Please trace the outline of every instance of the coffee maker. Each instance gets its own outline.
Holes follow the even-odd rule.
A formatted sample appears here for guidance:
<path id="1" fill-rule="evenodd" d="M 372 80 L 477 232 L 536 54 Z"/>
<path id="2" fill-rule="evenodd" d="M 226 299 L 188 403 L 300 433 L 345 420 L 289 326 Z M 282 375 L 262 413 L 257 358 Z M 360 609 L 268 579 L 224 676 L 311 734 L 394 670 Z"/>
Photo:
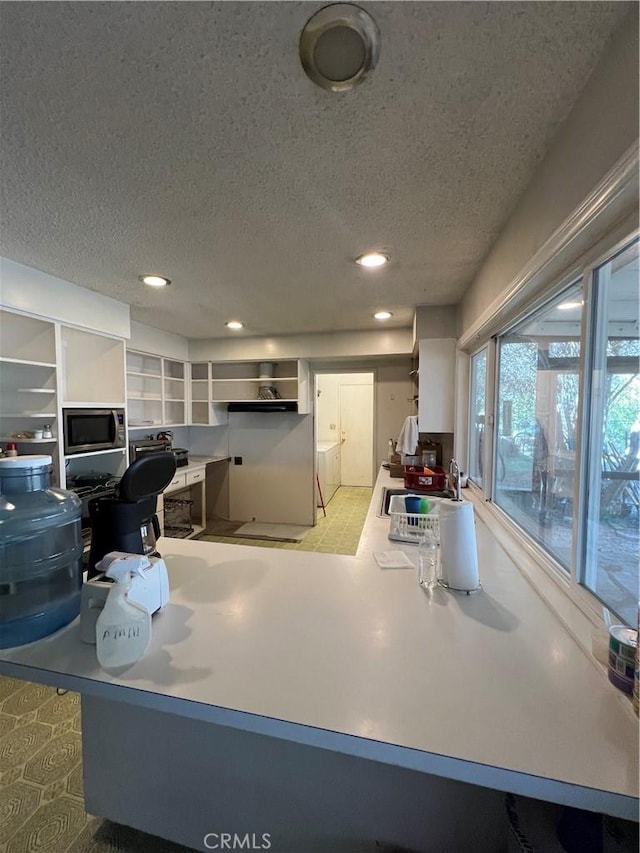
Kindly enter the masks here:
<path id="1" fill-rule="evenodd" d="M 87 579 L 90 580 L 100 573 L 95 566 L 107 553 L 114 551 L 160 557 L 155 546 L 161 533 L 156 512 L 157 506 L 157 497 L 174 478 L 176 467 L 176 460 L 172 452 L 158 452 L 136 459 L 127 469 L 121 479 L 115 496 L 96 498 L 90 501 L 88 507 L 91 526 L 91 540 Z"/>

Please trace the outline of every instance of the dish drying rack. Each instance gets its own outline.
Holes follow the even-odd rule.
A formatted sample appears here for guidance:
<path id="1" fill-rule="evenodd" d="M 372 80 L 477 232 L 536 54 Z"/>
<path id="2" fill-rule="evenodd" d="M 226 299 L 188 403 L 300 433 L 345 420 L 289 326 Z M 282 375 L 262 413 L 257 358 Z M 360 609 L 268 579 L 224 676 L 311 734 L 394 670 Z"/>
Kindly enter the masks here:
<path id="1" fill-rule="evenodd" d="M 391 540 L 417 543 L 426 531 L 438 542 L 440 537 L 439 524 L 438 499 L 431 498 L 429 499 L 433 506 L 428 514 L 406 512 L 404 495 L 393 495 L 390 499 L 389 505 L 390 529 L 388 536 Z"/>

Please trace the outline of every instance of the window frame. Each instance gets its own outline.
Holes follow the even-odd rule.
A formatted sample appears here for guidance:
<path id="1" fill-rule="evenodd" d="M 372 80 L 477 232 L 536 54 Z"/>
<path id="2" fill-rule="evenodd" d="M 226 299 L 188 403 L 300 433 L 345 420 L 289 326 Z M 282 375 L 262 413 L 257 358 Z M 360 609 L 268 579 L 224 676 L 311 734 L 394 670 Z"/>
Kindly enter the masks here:
<path id="1" fill-rule="evenodd" d="M 626 228 L 602 238 L 551 281 L 547 282 L 518 314 L 486 340 L 469 352 L 471 358 L 487 346 L 486 411 L 483 469 L 483 487 L 469 480 L 469 488 L 473 497 L 484 504 L 496 521 L 505 528 L 533 561 L 566 595 L 594 625 L 601 627 L 611 613 L 620 618 L 585 585 L 587 569 L 585 560 L 588 534 L 587 496 L 593 493 L 594 470 L 589 457 L 589 423 L 584 414 L 590 412 L 592 383 L 589 365 L 593 363 L 593 350 L 597 310 L 590 305 L 596 291 L 596 271 L 640 238 L 640 228 Z M 498 338 L 508 334 L 518 325 L 542 309 L 565 289 L 580 282 L 583 302 L 581 318 L 581 338 L 579 374 L 578 428 L 576 436 L 576 459 L 575 482 L 576 509 L 573 520 L 571 553 L 569 571 L 495 502 L 496 428 L 499 373 L 498 368 Z M 467 392 L 469 411 L 467 423 L 471 424 L 471 370 Z M 467 452 L 472 437 L 469 430 Z M 602 289 L 597 296 L 602 299 Z"/>

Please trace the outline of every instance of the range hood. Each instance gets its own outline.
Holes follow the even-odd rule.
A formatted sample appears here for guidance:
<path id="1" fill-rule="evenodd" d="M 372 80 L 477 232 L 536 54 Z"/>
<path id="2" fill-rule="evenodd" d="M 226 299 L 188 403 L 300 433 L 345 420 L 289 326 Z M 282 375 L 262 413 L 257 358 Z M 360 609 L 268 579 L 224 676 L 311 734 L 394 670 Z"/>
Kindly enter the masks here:
<path id="1" fill-rule="evenodd" d="M 298 405 L 296 401 L 266 400 L 260 399 L 260 400 L 241 402 L 233 402 L 228 404 L 228 412 L 263 412 L 267 413 L 280 412 L 298 412 Z"/>

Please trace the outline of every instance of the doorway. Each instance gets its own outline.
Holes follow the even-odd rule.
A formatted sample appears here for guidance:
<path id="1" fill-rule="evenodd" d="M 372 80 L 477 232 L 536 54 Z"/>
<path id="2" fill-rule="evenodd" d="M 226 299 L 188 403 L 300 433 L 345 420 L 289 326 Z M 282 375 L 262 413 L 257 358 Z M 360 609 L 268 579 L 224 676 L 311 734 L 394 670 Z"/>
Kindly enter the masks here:
<path id="1" fill-rule="evenodd" d="M 318 451 L 336 453 L 335 447 L 339 448 L 339 485 L 371 488 L 373 483 L 374 411 L 374 372 L 318 372 L 315 377 L 316 407 L 316 438 Z M 333 485 L 328 484 L 329 492 Z"/>

